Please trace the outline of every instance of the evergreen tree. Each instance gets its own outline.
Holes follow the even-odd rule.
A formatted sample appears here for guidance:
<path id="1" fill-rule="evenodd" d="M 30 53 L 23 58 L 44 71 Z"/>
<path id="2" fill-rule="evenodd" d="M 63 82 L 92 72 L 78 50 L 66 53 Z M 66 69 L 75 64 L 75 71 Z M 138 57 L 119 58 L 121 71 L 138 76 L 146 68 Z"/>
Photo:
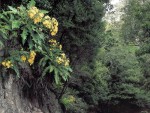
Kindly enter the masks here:
<path id="1" fill-rule="evenodd" d="M 148 41 L 150 36 L 150 12 L 149 14 L 150 6 L 150 2 L 147 0 L 144 1 L 140 0 L 142 1 L 130 0 L 128 4 L 125 11 L 124 24 L 122 28 L 122 34 L 124 35 L 122 35 L 126 41 L 133 41 L 137 43 L 140 43 Z"/>
<path id="2" fill-rule="evenodd" d="M 142 87 L 142 89 L 144 93 L 141 97 L 139 96 L 141 91 L 138 93 L 137 93 L 139 98 L 136 100 L 143 102 L 143 105 L 148 106 L 149 106 L 150 101 L 150 97 L 148 96 L 150 92 L 149 91 L 149 83 L 150 75 L 149 66 L 150 44 L 149 46 L 150 38 L 150 12 L 149 14 L 150 6 L 150 2 L 147 0 L 143 1 L 143 0 L 138 1 L 134 0 L 130 0 L 128 4 L 125 11 L 126 11 L 124 18 L 124 23 L 122 29 L 122 36 L 124 37 L 125 41 L 129 43 L 133 43 L 133 41 L 135 45 L 136 44 L 139 49 L 136 51 L 136 55 L 138 59 L 140 68 L 143 75 L 143 79 L 140 83 Z"/>
<path id="3" fill-rule="evenodd" d="M 104 8 L 103 4 L 104 2 L 96 0 L 60 0 L 42 1 L 36 0 L 39 5 L 39 7 L 45 8 L 50 10 L 50 14 L 54 14 L 52 15 L 57 18 L 60 24 L 59 29 L 59 33 L 57 37 L 60 41 L 62 44 L 64 48 L 63 49 L 67 51 L 70 58 L 71 58 L 73 64 L 79 60 L 79 62 L 84 61 L 88 59 L 92 59 L 93 54 L 94 56 L 95 51 L 97 48 L 103 41 L 103 36 L 102 36 L 104 29 L 104 25 L 102 21 L 102 18 L 104 14 Z"/>
<path id="4" fill-rule="evenodd" d="M 109 69 L 111 78 L 109 82 L 109 86 L 111 102 L 116 101 L 123 103 L 121 102 L 133 103 L 140 106 L 144 106 L 148 104 L 149 104 L 150 101 L 148 100 L 150 99 L 149 92 L 147 94 L 147 90 L 143 89 L 143 83 L 144 78 L 143 74 L 141 70 L 142 70 L 136 57 L 133 51 L 132 53 L 127 47 L 120 47 L 122 46 L 118 47 L 112 48 L 110 52 L 108 52 L 104 58 L 105 63 L 108 68 Z"/>

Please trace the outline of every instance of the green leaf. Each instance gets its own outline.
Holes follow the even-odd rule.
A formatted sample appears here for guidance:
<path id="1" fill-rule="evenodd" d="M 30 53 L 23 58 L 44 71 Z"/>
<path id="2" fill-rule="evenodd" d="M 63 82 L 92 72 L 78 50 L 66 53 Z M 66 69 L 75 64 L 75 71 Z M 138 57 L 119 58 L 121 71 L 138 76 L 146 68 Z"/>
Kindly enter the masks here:
<path id="1" fill-rule="evenodd" d="M 15 72 L 16 73 L 18 78 L 20 77 L 20 73 L 18 68 L 15 64 L 12 68 Z"/>
<path id="2" fill-rule="evenodd" d="M 4 14 L 1 14 L 0 17 L 0 19 L 5 20 L 7 23 L 8 19 Z"/>
<path id="3" fill-rule="evenodd" d="M 58 84 L 59 84 L 60 81 L 57 68 L 54 68 L 54 75 L 55 83 Z"/>
<path id="4" fill-rule="evenodd" d="M 21 35 L 22 39 L 22 44 L 24 45 L 25 42 L 27 38 L 28 33 L 27 29 L 23 29 L 23 31 Z"/>
<path id="5" fill-rule="evenodd" d="M 27 40 L 29 44 L 29 49 L 33 49 L 34 45 L 32 40 L 30 39 L 28 40 Z"/>
<path id="6" fill-rule="evenodd" d="M 41 12 L 46 14 L 47 13 L 49 12 L 45 10 L 40 10 Z"/>
<path id="7" fill-rule="evenodd" d="M 54 70 L 53 66 L 51 66 L 49 71 L 50 73 Z"/>
<path id="8" fill-rule="evenodd" d="M 7 40 L 8 38 L 6 34 L 8 34 L 4 31 L 6 30 L 1 30 L 0 28 L 0 35 L 2 38 Z"/>
<path id="9" fill-rule="evenodd" d="M 2 47 L 3 49 L 4 45 L 2 41 L 1 40 L 0 43 L 0 51 Z M 0 37 L 0 39 L 1 39 L 1 38 Z"/>
<path id="10" fill-rule="evenodd" d="M 45 68 L 42 74 L 42 77 L 44 77 L 50 68 L 50 66 L 49 66 Z"/>
<path id="11" fill-rule="evenodd" d="M 61 70 L 60 74 L 63 80 L 66 81 L 68 77 L 68 75 L 64 73 L 67 73 L 63 70 Z"/>
<path id="12" fill-rule="evenodd" d="M 44 60 L 42 63 L 42 67 L 46 67 L 45 66 L 47 62 L 47 59 L 45 57 Z"/>
<path id="13" fill-rule="evenodd" d="M 14 15 L 15 14 L 18 12 L 17 9 L 10 6 L 7 7 L 12 11 L 13 11 Z"/>
<path id="14" fill-rule="evenodd" d="M 27 5 L 28 8 L 35 6 L 36 2 L 33 0 L 31 0 Z"/>
<path id="15" fill-rule="evenodd" d="M 45 37 L 44 36 L 43 32 L 39 32 L 37 29 L 36 31 L 38 35 L 40 40 L 44 40 Z"/>
<path id="16" fill-rule="evenodd" d="M 20 28 L 20 22 L 16 20 L 15 20 L 13 21 L 12 22 L 12 29 L 15 29 Z"/>
<path id="17" fill-rule="evenodd" d="M 39 66 L 44 67 L 45 67 L 45 66 L 48 61 L 46 61 L 50 59 L 48 57 L 44 57 L 40 60 L 39 65 Z"/>
<path id="18" fill-rule="evenodd" d="M 66 69 L 69 70 L 67 71 L 72 72 L 72 69 L 70 67 Z"/>
<path id="19" fill-rule="evenodd" d="M 44 63 L 44 58 L 41 58 L 38 64 L 40 67 L 42 64 L 43 61 Z"/>

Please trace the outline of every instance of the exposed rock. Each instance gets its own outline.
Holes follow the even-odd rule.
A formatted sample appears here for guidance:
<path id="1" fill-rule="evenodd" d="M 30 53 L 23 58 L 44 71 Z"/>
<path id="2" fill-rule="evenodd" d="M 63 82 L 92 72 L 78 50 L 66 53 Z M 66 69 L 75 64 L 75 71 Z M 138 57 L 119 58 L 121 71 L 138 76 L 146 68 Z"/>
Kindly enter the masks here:
<path id="1" fill-rule="evenodd" d="M 47 97 L 43 98 L 45 99 L 45 103 L 50 99 L 51 101 L 50 100 L 49 104 L 45 104 L 43 106 L 39 105 L 42 104 L 38 102 L 38 99 L 31 99 L 35 101 L 30 101 L 30 99 L 26 98 L 22 95 L 22 92 L 20 88 L 19 88 L 15 79 L 13 76 L 14 75 L 10 75 L 7 79 L 8 80 L 4 79 L 1 75 L 0 80 L 0 113 L 62 113 L 61 108 L 55 95 L 53 92 L 50 92 L 49 99 L 46 99 Z"/>

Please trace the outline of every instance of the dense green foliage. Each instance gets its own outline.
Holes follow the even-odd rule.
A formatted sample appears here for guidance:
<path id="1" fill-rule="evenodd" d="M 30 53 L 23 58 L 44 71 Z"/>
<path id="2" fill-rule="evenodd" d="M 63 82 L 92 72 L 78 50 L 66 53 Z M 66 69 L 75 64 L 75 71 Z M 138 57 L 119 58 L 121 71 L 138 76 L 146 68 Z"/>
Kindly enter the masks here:
<path id="1" fill-rule="evenodd" d="M 141 0 L 137 1 L 135 0 L 131 0 L 128 4 L 125 11 L 126 11 L 126 12 L 124 19 L 124 23 L 122 32 L 123 36 L 126 41 L 137 41 L 137 44 L 139 41 L 139 43 L 148 41 L 149 39 L 150 33 L 149 35 L 150 21 L 149 23 L 150 19 L 150 14 L 149 12 L 150 8 L 150 4 L 148 0 L 143 1 Z"/>
<path id="2" fill-rule="evenodd" d="M 91 59 L 95 50 L 100 44 L 103 40 L 102 35 L 102 31 L 104 30 L 104 26 L 101 20 L 102 20 L 103 14 L 104 14 L 103 9 L 102 2 L 100 2 L 97 0 L 92 1 L 80 0 L 60 0 L 56 2 L 55 0 L 50 1 L 39 1 L 37 0 L 37 4 L 39 4 L 39 7 L 45 8 L 45 7 L 49 9 L 51 14 L 53 14 L 53 16 L 57 18 L 60 23 L 60 27 L 58 37 L 64 48 L 63 48 L 68 54 L 73 64 L 79 60 L 79 62 L 83 61 L 84 60 Z M 48 5 L 43 5 L 46 4 Z M 86 55 L 86 59 L 85 57 Z"/>
<path id="3" fill-rule="evenodd" d="M 127 11 L 125 17 L 125 22 L 123 26 L 123 36 L 128 42 L 132 41 L 137 45 L 139 45 L 139 49 L 136 51 L 136 55 L 140 64 L 142 71 L 144 77 L 143 88 L 146 92 L 149 92 L 148 87 L 149 87 L 148 83 L 149 85 L 149 57 L 150 51 L 149 53 L 150 44 L 149 46 L 150 30 L 150 11 L 149 13 L 150 7 L 150 2 L 146 0 L 147 1 L 136 1 L 136 2 L 134 0 L 130 1 L 128 6 L 127 7 Z"/>
<path id="4" fill-rule="evenodd" d="M 54 28 L 56 27 L 56 34 L 57 32 L 58 21 L 54 18 L 50 20 L 45 20 L 45 16 L 43 15 L 47 13 L 47 11 L 41 10 L 41 11 L 35 7 L 35 1 L 31 0 L 27 6 L 28 7 L 24 7 L 22 4 L 20 7 L 16 8 L 9 6 L 9 10 L 1 12 L 0 17 L 0 49 L 3 54 L 1 54 L 0 61 L 3 70 L 3 67 L 6 72 L 13 70 L 14 70 L 19 78 L 21 71 L 19 70 L 20 65 L 25 64 L 29 64 L 32 68 L 36 67 L 32 64 L 38 65 L 38 68 L 40 68 L 41 74 L 43 78 L 47 73 L 51 73 L 54 72 L 54 79 L 56 83 L 56 84 L 60 84 L 62 80 L 66 81 L 70 75 L 71 69 L 69 66 L 69 61 L 66 57 L 66 56 L 62 50 L 62 46 L 57 41 L 52 38 L 55 34 L 51 34 L 54 32 Z M 48 30 L 43 23 L 46 21 L 51 22 L 51 26 Z M 38 62 L 34 62 L 36 57 L 36 56 L 40 56 L 35 60 L 38 60 Z"/>

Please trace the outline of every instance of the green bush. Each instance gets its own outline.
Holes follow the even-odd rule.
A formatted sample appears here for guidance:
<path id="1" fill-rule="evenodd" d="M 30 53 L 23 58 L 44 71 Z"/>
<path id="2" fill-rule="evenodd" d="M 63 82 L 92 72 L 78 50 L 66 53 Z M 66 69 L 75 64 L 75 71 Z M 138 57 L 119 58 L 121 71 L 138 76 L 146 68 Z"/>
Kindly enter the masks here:
<path id="1" fill-rule="evenodd" d="M 46 74 L 54 72 L 54 79 L 56 83 L 56 84 L 60 84 L 62 81 L 66 81 L 70 75 L 71 69 L 69 65 L 69 60 L 66 56 L 64 52 L 62 50 L 62 45 L 54 39 L 53 38 L 56 34 L 58 30 L 58 23 L 56 19 L 45 14 L 49 13 L 48 12 L 44 10 L 39 10 L 39 9 L 35 7 L 35 1 L 31 0 L 27 6 L 28 7 L 26 7 L 22 5 L 20 7 L 14 8 L 10 6 L 8 11 L 1 11 L 0 18 L 0 35 L 1 41 L 0 39 L 1 50 L 5 54 L 1 55 L 0 60 L 1 64 L 6 71 L 9 71 L 14 70 L 19 78 L 20 74 L 20 68 L 19 68 L 23 63 L 28 64 L 33 68 L 37 65 L 41 68 L 41 72 L 42 76 L 41 77 L 45 76 Z"/>
<path id="2" fill-rule="evenodd" d="M 84 101 L 83 99 L 77 96 L 77 95 L 80 93 L 76 91 L 69 88 L 68 89 L 64 95 L 62 97 L 60 101 L 64 106 L 66 110 L 67 113 L 87 113 L 88 106 Z"/>

